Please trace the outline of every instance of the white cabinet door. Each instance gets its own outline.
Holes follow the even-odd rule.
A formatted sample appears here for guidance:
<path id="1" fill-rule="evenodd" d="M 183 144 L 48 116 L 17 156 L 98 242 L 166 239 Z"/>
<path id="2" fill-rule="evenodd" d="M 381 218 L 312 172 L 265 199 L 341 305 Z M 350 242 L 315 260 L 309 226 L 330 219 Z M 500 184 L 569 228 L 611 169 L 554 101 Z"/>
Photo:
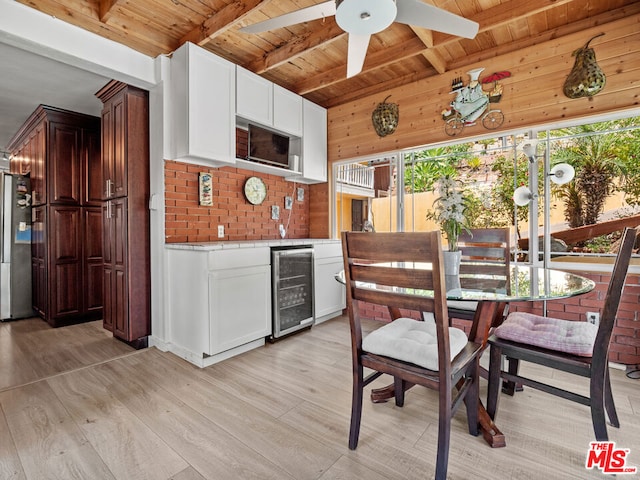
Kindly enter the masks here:
<path id="1" fill-rule="evenodd" d="M 346 307 L 345 286 L 335 279 L 335 275 L 344 268 L 343 262 L 341 257 L 332 257 L 316 260 L 314 267 L 314 288 L 315 314 L 316 322 L 324 320 L 341 314 L 342 310 Z"/>
<path id="2" fill-rule="evenodd" d="M 210 341 L 211 355 L 225 351 L 267 336 L 271 333 L 271 277 L 269 265 L 252 267 L 211 271 L 209 275 Z"/>
<path id="3" fill-rule="evenodd" d="M 303 98 L 303 125 L 302 148 L 302 176 L 305 181 L 314 182 L 327 182 L 327 110 Z"/>
<path id="4" fill-rule="evenodd" d="M 275 84 L 273 86 L 273 126 L 278 130 L 298 137 L 302 135 L 302 114 L 302 97 Z"/>
<path id="5" fill-rule="evenodd" d="M 168 121 L 169 131 L 172 138 L 172 159 L 211 166 L 235 164 L 235 65 L 191 43 L 186 43 L 175 51 L 170 62 L 171 77 L 169 91 L 169 107 L 172 115 Z"/>
<path id="6" fill-rule="evenodd" d="M 248 120 L 252 120 L 266 126 L 272 126 L 273 122 L 273 112 L 272 108 L 273 100 L 273 83 L 239 66 L 236 69 L 236 115 Z"/>

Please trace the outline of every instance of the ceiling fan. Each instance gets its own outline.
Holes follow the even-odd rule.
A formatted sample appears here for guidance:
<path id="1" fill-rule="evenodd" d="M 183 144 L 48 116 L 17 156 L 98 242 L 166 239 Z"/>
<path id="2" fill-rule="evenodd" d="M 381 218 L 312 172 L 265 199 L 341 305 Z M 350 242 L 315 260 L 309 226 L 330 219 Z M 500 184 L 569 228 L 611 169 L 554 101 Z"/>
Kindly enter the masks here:
<path id="1" fill-rule="evenodd" d="M 251 25 L 241 28 L 240 31 L 247 33 L 258 33 L 335 15 L 337 25 L 349 34 L 348 43 L 347 78 L 357 75 L 362 69 L 371 35 L 380 32 L 395 22 L 411 25 L 467 38 L 474 38 L 478 31 L 479 24 L 419 0 L 329 0 L 321 3 Z"/>

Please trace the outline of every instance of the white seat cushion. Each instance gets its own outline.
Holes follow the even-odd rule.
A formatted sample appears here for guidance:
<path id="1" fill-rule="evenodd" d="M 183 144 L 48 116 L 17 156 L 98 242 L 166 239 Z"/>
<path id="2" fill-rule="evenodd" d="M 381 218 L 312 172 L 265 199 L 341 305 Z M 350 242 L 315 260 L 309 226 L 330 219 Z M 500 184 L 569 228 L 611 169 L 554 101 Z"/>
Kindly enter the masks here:
<path id="1" fill-rule="evenodd" d="M 471 312 L 475 312 L 478 306 L 478 302 L 474 301 L 447 300 L 447 307 L 450 308 L 467 311 Z"/>
<path id="2" fill-rule="evenodd" d="M 580 321 L 571 321 L 545 317 L 524 312 L 514 312 L 509 314 L 504 323 L 495 329 L 494 333 L 499 338 L 557 351 L 588 357 L 592 356 L 594 342 L 599 328 L 591 323 Z"/>
<path id="3" fill-rule="evenodd" d="M 425 315 L 425 321 L 419 321 L 408 318 L 399 318 L 372 332 L 363 339 L 362 347 L 365 351 L 412 363 L 434 371 L 438 371 L 438 352 L 435 323 L 433 315 Z M 467 343 L 467 337 L 463 330 L 449 327 L 451 359 L 460 353 Z"/>

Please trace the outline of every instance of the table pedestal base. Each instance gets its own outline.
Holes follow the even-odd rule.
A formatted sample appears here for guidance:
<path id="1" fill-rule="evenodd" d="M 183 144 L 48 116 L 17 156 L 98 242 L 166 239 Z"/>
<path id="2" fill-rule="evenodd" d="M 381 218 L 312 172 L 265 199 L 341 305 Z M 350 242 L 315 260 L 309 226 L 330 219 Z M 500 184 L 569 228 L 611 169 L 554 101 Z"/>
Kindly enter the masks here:
<path id="1" fill-rule="evenodd" d="M 506 446 L 505 436 L 498 428 L 488 414 L 482 402 L 479 403 L 478 411 L 479 427 L 485 441 L 493 448 L 498 448 Z M 371 401 L 374 403 L 383 403 L 395 398 L 394 391 L 394 385 L 392 384 L 383 387 L 371 390 Z M 411 388 L 415 384 L 409 384 L 406 389 Z"/>

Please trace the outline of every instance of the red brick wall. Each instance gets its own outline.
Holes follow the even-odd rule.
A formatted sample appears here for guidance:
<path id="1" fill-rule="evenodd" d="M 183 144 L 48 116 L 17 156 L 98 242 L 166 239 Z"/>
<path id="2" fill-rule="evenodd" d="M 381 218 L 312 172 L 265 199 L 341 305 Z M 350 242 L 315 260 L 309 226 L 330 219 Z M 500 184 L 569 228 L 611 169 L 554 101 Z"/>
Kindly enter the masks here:
<path id="1" fill-rule="evenodd" d="M 613 331 L 609 359 L 613 362 L 623 364 L 640 364 L 640 275 L 634 274 L 628 274 L 616 319 L 616 324 Z M 584 320 L 587 311 L 595 311 L 601 314 L 604 300 L 610 279 L 610 274 L 589 273 L 584 271 L 575 273 L 591 279 L 596 283 L 596 288 L 590 293 L 567 299 L 547 302 L 547 315 L 569 320 Z M 511 311 L 530 311 L 534 313 L 541 314 L 542 303 L 538 302 L 528 302 L 526 303 L 513 303 L 510 307 Z"/>
<path id="2" fill-rule="evenodd" d="M 609 358 L 611 362 L 628 365 L 640 364 L 640 275 L 630 273 L 627 277 L 613 332 Z M 581 272 L 574 272 L 596 281 L 596 287 L 592 292 L 572 298 L 547 302 L 547 315 L 568 320 L 581 321 L 585 319 L 587 310 L 602 313 L 602 307 L 610 279 L 610 274 L 604 274 Z M 365 317 L 382 321 L 389 321 L 390 317 L 386 308 L 380 306 L 360 303 L 361 314 Z M 510 311 L 527 311 L 538 314 L 542 314 L 542 302 L 514 302 L 509 305 Z M 453 326 L 463 329 L 468 335 L 471 322 L 457 319 L 452 319 Z"/>
<path id="3" fill-rule="evenodd" d="M 230 167 L 210 168 L 173 161 L 165 161 L 165 239 L 166 243 L 281 239 L 278 228 L 281 223 L 287 228 L 286 238 L 309 238 L 309 186 L 287 181 L 283 177 Z M 249 176 L 258 176 L 263 179 L 267 187 L 267 197 L 261 205 L 252 205 L 245 198 L 243 192 L 244 183 Z M 200 172 L 209 172 L 213 178 L 213 207 L 199 206 L 198 178 Z M 280 209 L 280 220 L 271 220 L 271 205 L 278 205 Z M 293 208 L 289 210 L 285 209 L 285 196 L 293 196 Z M 304 188 L 304 201 L 297 202 L 297 188 Z M 217 238 L 218 225 L 224 225 L 225 238 Z"/>

